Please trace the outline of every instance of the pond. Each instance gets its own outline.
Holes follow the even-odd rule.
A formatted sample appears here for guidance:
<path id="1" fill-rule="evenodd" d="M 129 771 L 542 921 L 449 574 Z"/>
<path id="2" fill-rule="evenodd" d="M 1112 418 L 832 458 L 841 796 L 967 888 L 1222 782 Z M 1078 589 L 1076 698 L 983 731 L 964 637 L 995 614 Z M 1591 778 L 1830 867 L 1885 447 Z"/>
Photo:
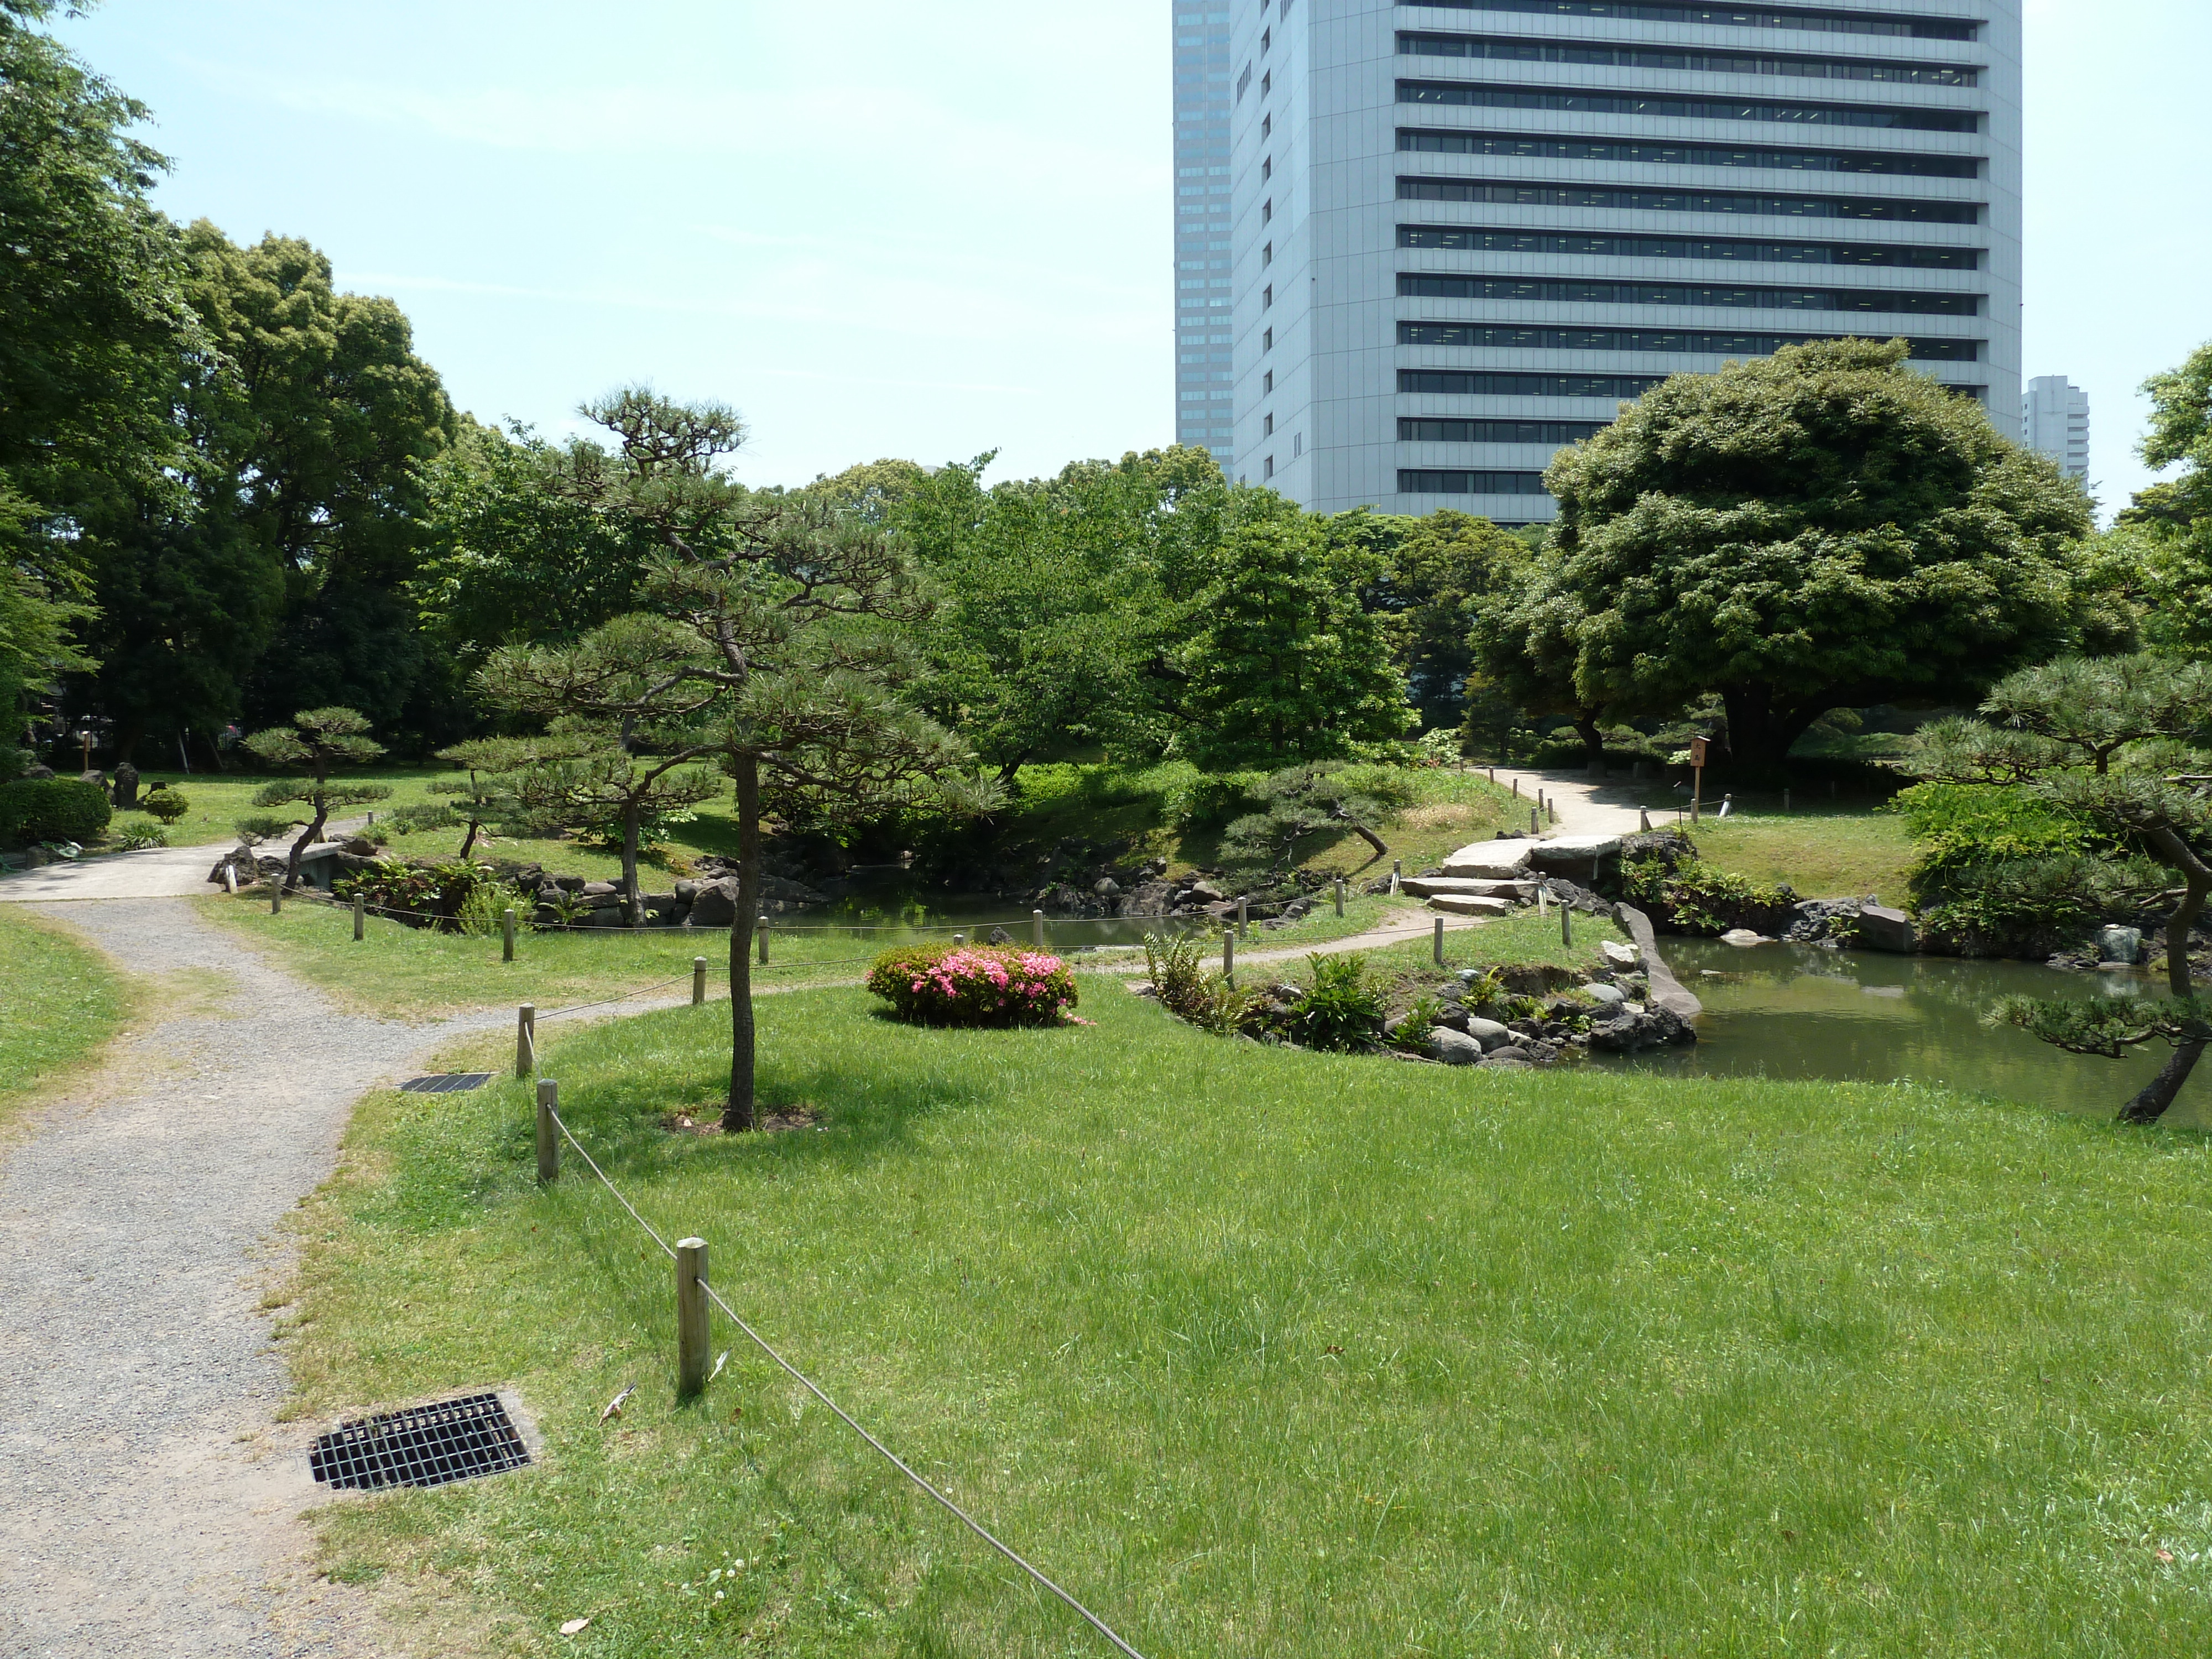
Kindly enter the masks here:
<path id="1" fill-rule="evenodd" d="M 2172 1052 L 2158 1042 L 2118 1060 L 2068 1054 L 2014 1029 L 1990 1029 L 1981 1020 L 1992 1001 L 2009 993 L 2051 997 L 2135 990 L 2162 995 L 2163 979 L 2134 972 L 2090 976 L 2018 963 L 1909 957 L 1779 945 L 1738 948 L 1708 940 L 1661 939 L 1661 952 L 1677 975 L 1705 1005 L 1695 1048 L 1605 1063 L 1685 1075 L 1888 1082 L 1908 1079 L 2093 1115 L 2112 1116 Z M 2212 1057 L 2209 1055 L 2165 1120 L 2181 1127 L 2212 1127 Z"/>
<path id="2" fill-rule="evenodd" d="M 926 902 L 919 897 L 849 898 L 831 906 L 775 921 L 772 925 L 778 931 L 840 933 L 860 941 L 877 940 L 886 945 L 923 936 L 943 937 L 957 930 L 978 941 L 994 927 L 1004 929 L 1012 944 L 1029 945 L 1032 937 L 1032 912 L 1001 897 L 930 895 Z M 1221 924 L 1212 917 L 1089 919 L 1048 915 L 1044 927 L 1048 950 L 1062 954 L 1089 948 L 1141 945 L 1148 933 L 1172 933 L 1194 928 L 1217 933 Z"/>

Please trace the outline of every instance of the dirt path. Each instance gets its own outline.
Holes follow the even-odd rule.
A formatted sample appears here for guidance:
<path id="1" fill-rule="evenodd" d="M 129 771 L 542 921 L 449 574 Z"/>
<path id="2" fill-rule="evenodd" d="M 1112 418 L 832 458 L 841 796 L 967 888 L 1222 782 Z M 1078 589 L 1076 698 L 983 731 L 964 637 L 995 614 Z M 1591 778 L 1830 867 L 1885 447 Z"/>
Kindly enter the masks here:
<path id="1" fill-rule="evenodd" d="M 302 1452 L 321 1424 L 274 1425 L 288 1383 L 258 1303 L 289 1267 L 277 1223 L 331 1171 L 352 1103 L 367 1089 L 406 1075 L 423 1052 L 463 1030 L 504 1024 L 505 1011 L 414 1027 L 348 1014 L 262 961 L 173 897 L 59 905 L 49 908 L 137 975 L 155 975 L 155 1012 L 119 1040 L 104 1072 L 53 1102 L 0 1148 L 0 1654 L 9 1659 L 346 1659 L 381 1651 L 366 1601 L 305 1572 L 308 1535 L 295 1516 L 316 1498 Z"/>
<path id="2" fill-rule="evenodd" d="M 1656 780 L 1634 783 L 1624 779 L 1597 782 L 1579 773 L 1559 770 L 1534 771 L 1500 768 L 1494 772 L 1497 783 L 1509 787 L 1518 781 L 1521 794 L 1533 801 L 1538 788 L 1559 805 L 1559 822 L 1544 825 L 1546 835 L 1632 834 L 1641 827 L 1640 808 L 1649 807 L 1654 828 L 1672 821 L 1675 805 L 1666 784 Z"/>

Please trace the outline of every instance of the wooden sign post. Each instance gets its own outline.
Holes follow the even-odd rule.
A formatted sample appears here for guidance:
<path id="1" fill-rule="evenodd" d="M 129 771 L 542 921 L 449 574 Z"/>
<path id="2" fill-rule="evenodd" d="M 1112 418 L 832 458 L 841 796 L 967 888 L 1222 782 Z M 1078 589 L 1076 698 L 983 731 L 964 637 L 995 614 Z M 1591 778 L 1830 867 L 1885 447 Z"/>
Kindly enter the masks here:
<path id="1" fill-rule="evenodd" d="M 1701 822 L 1702 775 L 1707 762 L 1708 739 L 1702 736 L 1692 736 L 1690 745 L 1691 763 L 1693 769 L 1693 793 L 1692 818 L 1693 824 Z"/>

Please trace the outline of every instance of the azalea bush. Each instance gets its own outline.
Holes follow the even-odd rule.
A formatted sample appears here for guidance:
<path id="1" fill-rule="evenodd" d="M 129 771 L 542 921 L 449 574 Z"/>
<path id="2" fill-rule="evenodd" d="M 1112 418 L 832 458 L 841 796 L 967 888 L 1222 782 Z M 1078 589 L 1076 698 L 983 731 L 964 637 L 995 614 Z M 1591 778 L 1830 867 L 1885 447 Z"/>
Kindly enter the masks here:
<path id="1" fill-rule="evenodd" d="M 878 957 L 871 972 L 867 988 L 890 1003 L 899 1017 L 927 1024 L 969 1027 L 1048 1025 L 1064 1023 L 1079 999 L 1073 971 L 1060 957 L 1022 949 L 947 945 L 894 950 Z"/>

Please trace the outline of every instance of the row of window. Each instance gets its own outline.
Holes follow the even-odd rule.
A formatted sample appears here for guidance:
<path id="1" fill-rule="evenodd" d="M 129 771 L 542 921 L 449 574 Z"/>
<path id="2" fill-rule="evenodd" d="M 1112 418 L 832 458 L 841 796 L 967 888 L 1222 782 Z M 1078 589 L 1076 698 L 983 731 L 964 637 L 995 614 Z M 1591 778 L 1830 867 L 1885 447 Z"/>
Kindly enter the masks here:
<path id="1" fill-rule="evenodd" d="M 1400 129 L 1397 147 L 1402 151 L 1601 161 L 1650 165 L 1729 167 L 1923 177 L 1979 178 L 1982 163 L 1975 157 L 1902 155 L 1875 151 L 1756 149 L 1713 144 L 1559 138 L 1467 131 Z"/>
<path id="2" fill-rule="evenodd" d="M 1674 353 L 1734 356 L 1765 356 L 1784 345 L 1835 337 L 1833 333 L 1812 334 L 1721 331 L 1468 324 L 1401 321 L 1397 326 L 1397 343 L 1410 346 Z M 1972 339 L 1923 338 L 1909 341 L 1911 357 L 1922 361 L 1979 362 L 1984 342 Z"/>
<path id="3" fill-rule="evenodd" d="M 1564 446 L 1579 441 L 1606 428 L 1611 422 L 1588 421 L 1530 421 L 1422 417 L 1399 417 L 1396 434 L 1401 441 L 1441 442 L 1467 442 Z"/>
<path id="4" fill-rule="evenodd" d="M 1876 15 L 1838 10 L 1766 5 L 1650 3 L 1648 0 L 1419 0 L 1432 9 L 1742 27 L 1758 27 L 1957 40 L 1975 40 L 1979 25 L 1972 21 Z"/>
<path id="5" fill-rule="evenodd" d="M 1552 398 L 1601 398 L 1616 401 L 1634 400 L 1668 377 L 1662 375 L 1526 373 L 1434 369 L 1400 369 L 1397 374 L 1397 392 L 1406 395 L 1518 397 Z M 1949 386 L 1947 389 L 1960 396 L 1984 397 L 1988 388 L 1978 386 Z"/>
<path id="6" fill-rule="evenodd" d="M 1401 176 L 1397 182 L 1398 199 L 1662 211 L 1845 219 L 1923 223 L 1978 224 L 1984 210 L 1979 204 L 1872 198 L 1782 195 L 1765 192 L 1498 183 L 1443 178 Z"/>
<path id="7" fill-rule="evenodd" d="M 1395 88 L 1400 103 L 1505 108 L 1555 112 L 1973 133 L 1980 132 L 1983 116 L 1976 112 L 1829 104 L 1668 94 L 1648 94 L 1579 90 L 1542 90 L 1452 81 L 1399 80 Z"/>
<path id="8" fill-rule="evenodd" d="M 1401 469 L 1398 472 L 1399 493 L 1494 495 L 1545 495 L 1541 472 Z"/>
<path id="9" fill-rule="evenodd" d="M 1979 70 L 1972 67 L 1653 46 L 1641 46 L 1401 32 L 1396 38 L 1400 55 L 1632 68 L 1723 74 L 1846 80 L 1962 88 L 1978 87 Z"/>
<path id="10" fill-rule="evenodd" d="M 1626 282 L 1576 279 L 1540 279 L 1401 272 L 1396 283 L 1401 297 L 1536 301 L 1549 303 L 1589 303 L 1973 316 L 1981 314 L 1982 295 L 1970 294 Z"/>
<path id="11" fill-rule="evenodd" d="M 1397 246 L 1403 248 L 1478 252 L 1526 253 L 1974 270 L 1981 268 L 1984 251 L 1972 248 L 1895 246 L 1883 244 L 1820 243 L 1722 237 L 1672 237 L 1661 235 L 1511 231 L 1402 223 L 1398 228 Z"/>

